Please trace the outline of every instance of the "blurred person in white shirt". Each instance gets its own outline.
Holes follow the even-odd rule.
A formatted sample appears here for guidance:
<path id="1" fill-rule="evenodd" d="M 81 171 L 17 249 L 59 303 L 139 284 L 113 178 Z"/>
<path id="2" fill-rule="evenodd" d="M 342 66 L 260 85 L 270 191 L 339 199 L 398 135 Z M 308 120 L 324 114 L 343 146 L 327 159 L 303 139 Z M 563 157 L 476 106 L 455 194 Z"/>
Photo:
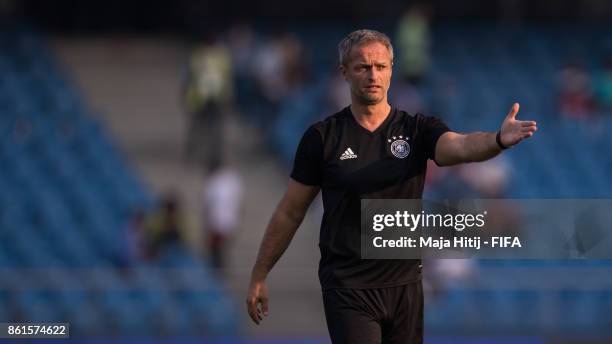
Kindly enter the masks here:
<path id="1" fill-rule="evenodd" d="M 233 168 L 225 164 L 219 159 L 214 159 L 210 165 L 209 172 L 205 180 L 204 193 L 204 205 L 205 227 L 208 252 L 212 267 L 220 271 L 225 265 L 225 253 L 228 242 L 240 224 L 243 192 L 243 185 L 242 178 L 238 172 Z"/>

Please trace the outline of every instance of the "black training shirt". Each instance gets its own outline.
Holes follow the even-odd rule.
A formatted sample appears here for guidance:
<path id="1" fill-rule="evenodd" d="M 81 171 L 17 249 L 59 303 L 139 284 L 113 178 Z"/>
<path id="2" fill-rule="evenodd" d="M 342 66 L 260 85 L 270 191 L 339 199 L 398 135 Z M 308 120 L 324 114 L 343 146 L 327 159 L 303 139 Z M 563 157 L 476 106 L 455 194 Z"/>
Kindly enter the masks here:
<path id="1" fill-rule="evenodd" d="M 360 199 L 416 199 L 422 196 L 428 159 L 434 160 L 436 142 L 441 135 L 450 129 L 436 117 L 424 116 L 420 114 L 410 115 L 403 111 L 392 108 L 388 116 L 375 131 L 371 132 L 356 122 L 349 107 L 309 127 L 304 134 L 299 144 L 290 178 L 303 184 L 321 186 L 324 209 L 320 232 L 319 243 L 321 258 L 319 266 L 319 277 L 323 289 L 340 288 L 374 288 L 396 286 L 420 280 L 420 260 L 380 259 L 360 259 Z"/>

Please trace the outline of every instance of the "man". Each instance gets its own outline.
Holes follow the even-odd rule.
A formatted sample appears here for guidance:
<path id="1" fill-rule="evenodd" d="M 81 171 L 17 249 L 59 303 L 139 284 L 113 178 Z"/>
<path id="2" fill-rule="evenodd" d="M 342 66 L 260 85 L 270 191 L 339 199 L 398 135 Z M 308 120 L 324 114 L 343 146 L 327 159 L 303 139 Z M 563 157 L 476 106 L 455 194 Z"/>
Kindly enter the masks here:
<path id="1" fill-rule="evenodd" d="M 350 86 L 352 105 L 308 128 L 299 144 L 287 190 L 274 213 L 266 230 L 251 277 L 247 300 L 248 313 L 257 325 L 268 313 L 267 275 L 288 246 L 315 195 L 322 189 L 324 211 L 320 236 L 321 258 L 319 272 L 328 329 L 333 343 L 423 343 L 423 298 L 421 284 L 421 266 L 419 260 L 368 260 L 360 258 L 360 198 L 421 198 L 428 158 L 441 166 L 487 160 L 535 133 L 536 122 L 515 120 L 520 105 L 514 104 L 497 133 L 481 132 L 462 134 L 450 131 L 439 119 L 418 114 L 413 116 L 390 106 L 387 100 L 393 66 L 393 49 L 387 35 L 371 30 L 358 30 L 350 34 L 339 43 L 340 67 L 343 76 Z"/>

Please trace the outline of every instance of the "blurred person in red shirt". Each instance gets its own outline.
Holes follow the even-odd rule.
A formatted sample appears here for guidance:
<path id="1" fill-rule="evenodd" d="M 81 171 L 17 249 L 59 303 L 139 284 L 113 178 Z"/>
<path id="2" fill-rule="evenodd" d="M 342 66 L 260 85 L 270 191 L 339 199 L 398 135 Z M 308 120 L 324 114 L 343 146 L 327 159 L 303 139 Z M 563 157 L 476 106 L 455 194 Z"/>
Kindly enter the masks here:
<path id="1" fill-rule="evenodd" d="M 559 80 L 559 86 L 558 105 L 561 115 L 568 118 L 583 119 L 592 117 L 594 107 L 594 102 L 591 78 L 587 71 L 579 61 L 574 61 L 569 63 L 560 71 Z"/>

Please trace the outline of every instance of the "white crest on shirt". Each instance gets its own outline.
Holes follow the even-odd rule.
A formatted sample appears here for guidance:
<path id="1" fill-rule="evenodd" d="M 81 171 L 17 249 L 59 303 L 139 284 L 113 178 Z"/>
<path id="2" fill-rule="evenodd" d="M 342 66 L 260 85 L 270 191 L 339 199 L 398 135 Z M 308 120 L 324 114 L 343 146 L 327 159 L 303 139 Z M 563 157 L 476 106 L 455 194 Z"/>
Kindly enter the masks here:
<path id="1" fill-rule="evenodd" d="M 410 147 L 407 141 L 410 138 L 407 136 L 400 135 L 398 136 L 394 136 L 387 141 L 391 143 L 390 147 L 391 153 L 396 157 L 402 159 L 408 156 L 410 152 Z"/>

